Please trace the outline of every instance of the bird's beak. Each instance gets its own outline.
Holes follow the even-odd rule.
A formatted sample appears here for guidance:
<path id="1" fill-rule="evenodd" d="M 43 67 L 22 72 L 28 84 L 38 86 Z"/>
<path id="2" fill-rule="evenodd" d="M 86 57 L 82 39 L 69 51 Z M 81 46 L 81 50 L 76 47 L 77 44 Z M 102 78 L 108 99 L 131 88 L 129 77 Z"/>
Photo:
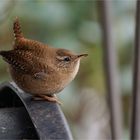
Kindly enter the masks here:
<path id="1" fill-rule="evenodd" d="M 83 57 L 87 57 L 89 55 L 87 54 L 81 54 L 77 56 L 79 58 Z"/>

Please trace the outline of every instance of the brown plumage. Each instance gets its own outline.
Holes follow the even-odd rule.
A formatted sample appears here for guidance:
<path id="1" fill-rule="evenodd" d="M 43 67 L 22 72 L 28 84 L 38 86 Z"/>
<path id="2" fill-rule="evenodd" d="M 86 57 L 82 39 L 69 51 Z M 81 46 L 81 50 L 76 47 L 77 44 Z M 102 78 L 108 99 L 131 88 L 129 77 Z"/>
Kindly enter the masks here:
<path id="1" fill-rule="evenodd" d="M 79 68 L 80 58 L 83 56 L 87 56 L 87 54 L 85 54 L 77 55 L 68 50 L 64 49 L 62 49 L 54 48 L 44 44 L 37 41 L 31 40 L 24 38 L 23 34 L 22 34 L 20 25 L 18 20 L 17 17 L 14 23 L 13 30 L 14 30 L 15 42 L 13 46 L 13 49 L 8 51 L 0 51 L 0 54 L 3 58 L 9 65 L 10 73 L 15 83 L 23 90 L 35 96 L 45 99 L 49 101 L 56 102 L 60 103 L 54 95 L 54 94 L 59 92 L 64 88 L 73 80 L 77 73 Z"/>

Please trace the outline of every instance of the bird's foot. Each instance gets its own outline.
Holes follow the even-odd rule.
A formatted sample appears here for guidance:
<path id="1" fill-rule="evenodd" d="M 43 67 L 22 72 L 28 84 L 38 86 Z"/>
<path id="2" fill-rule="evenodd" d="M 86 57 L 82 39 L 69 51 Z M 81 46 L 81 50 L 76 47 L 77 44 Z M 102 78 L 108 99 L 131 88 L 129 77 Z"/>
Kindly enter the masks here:
<path id="1" fill-rule="evenodd" d="M 57 95 L 52 96 L 42 95 L 36 95 L 38 96 L 34 96 L 33 99 L 36 100 L 46 100 L 50 102 L 55 102 L 61 105 L 63 104 L 58 100 L 59 99 L 55 96 Z"/>

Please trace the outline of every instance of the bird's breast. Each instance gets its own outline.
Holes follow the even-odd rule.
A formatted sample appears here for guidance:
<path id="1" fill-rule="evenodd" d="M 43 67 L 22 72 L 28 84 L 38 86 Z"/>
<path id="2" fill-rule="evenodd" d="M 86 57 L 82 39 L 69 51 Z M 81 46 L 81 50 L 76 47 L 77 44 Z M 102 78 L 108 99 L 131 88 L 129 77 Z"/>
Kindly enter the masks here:
<path id="1" fill-rule="evenodd" d="M 56 71 L 55 71 L 47 75 L 44 80 L 34 78 L 33 76 L 26 74 L 20 73 L 11 67 L 10 66 L 10 71 L 12 78 L 19 87 L 20 88 L 26 92 L 30 93 L 31 94 L 46 94 L 48 95 L 60 92 L 63 89 L 74 79 L 78 71 L 80 62 L 77 62 L 77 64 L 73 71 L 69 73 L 60 73 Z"/>
<path id="2" fill-rule="evenodd" d="M 80 64 L 80 60 L 78 60 L 73 72 L 72 73 L 72 78 L 74 79 L 78 72 Z"/>
<path id="3" fill-rule="evenodd" d="M 49 74 L 49 75 L 44 78 L 46 79 L 40 80 L 42 79 L 37 79 L 30 75 L 21 73 L 17 71 L 11 67 L 10 66 L 10 71 L 12 78 L 19 88 L 20 88 L 24 91 L 30 94 L 36 95 L 39 94 L 44 94 L 49 95 L 60 92 L 65 86 L 65 84 L 61 76 L 62 75 L 60 75 L 56 73 Z"/>

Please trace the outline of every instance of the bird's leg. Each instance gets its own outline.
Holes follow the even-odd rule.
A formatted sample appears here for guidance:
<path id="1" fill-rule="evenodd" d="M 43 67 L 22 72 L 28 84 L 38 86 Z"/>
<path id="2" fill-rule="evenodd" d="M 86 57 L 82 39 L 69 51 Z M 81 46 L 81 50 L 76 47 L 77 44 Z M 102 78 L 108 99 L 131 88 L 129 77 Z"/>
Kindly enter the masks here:
<path id="1" fill-rule="evenodd" d="M 38 96 L 34 96 L 33 99 L 36 100 L 46 100 L 50 102 L 55 102 L 61 105 L 62 104 L 58 99 L 56 96 L 56 95 L 51 96 L 45 95 L 36 95 Z"/>

